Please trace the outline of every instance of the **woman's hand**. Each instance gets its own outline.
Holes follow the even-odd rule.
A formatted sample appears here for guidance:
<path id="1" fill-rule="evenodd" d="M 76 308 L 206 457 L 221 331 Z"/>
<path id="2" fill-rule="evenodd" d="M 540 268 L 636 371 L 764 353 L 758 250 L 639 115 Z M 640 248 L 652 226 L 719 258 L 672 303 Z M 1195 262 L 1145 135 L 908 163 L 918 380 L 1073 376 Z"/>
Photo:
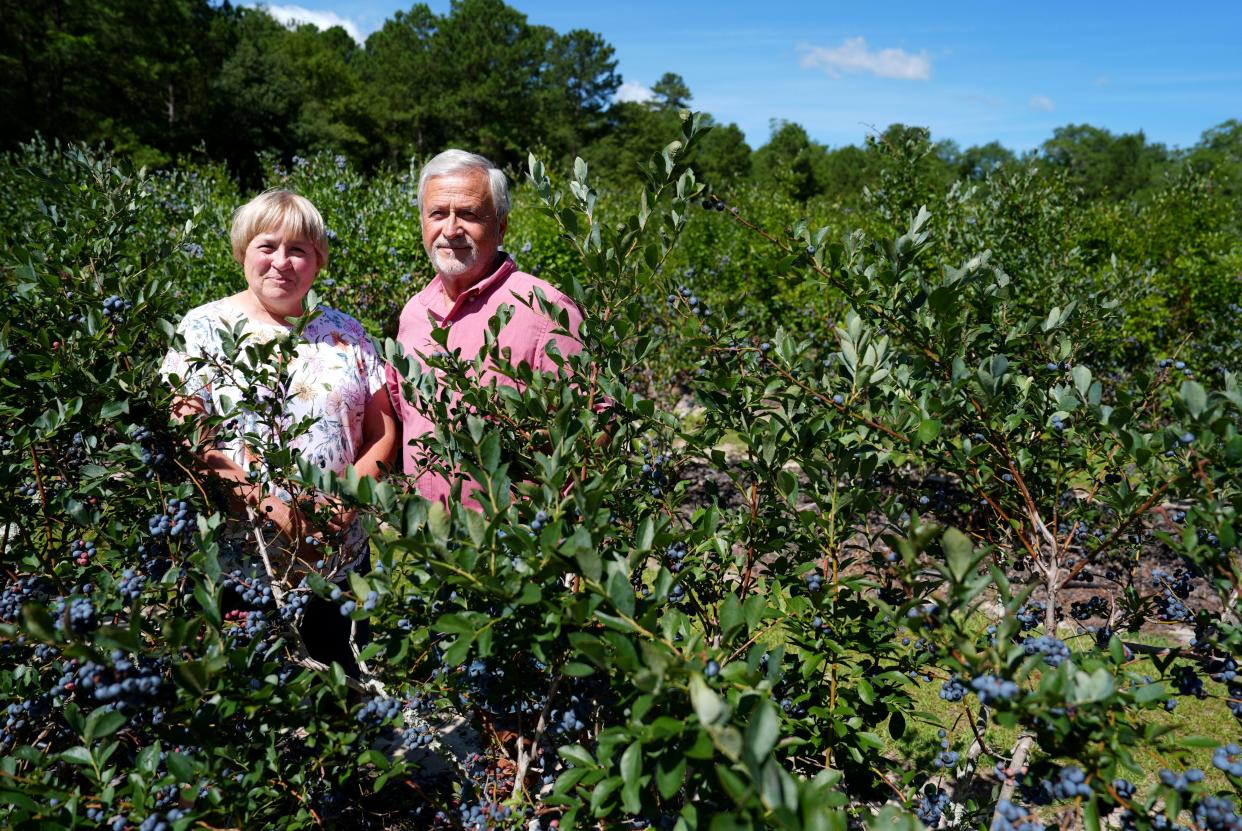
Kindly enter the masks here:
<path id="1" fill-rule="evenodd" d="M 268 495 L 258 503 L 256 511 L 261 521 L 266 520 L 273 523 L 282 536 L 288 539 L 297 553 L 297 557 L 309 566 L 321 558 L 320 551 L 322 544 L 321 535 L 315 532 L 312 525 L 298 507 L 274 495 Z"/>
<path id="2" fill-rule="evenodd" d="M 327 522 L 327 530 L 334 535 L 341 535 L 354 523 L 357 517 L 357 510 L 348 506 L 338 498 L 325 494 L 319 493 L 314 500 L 317 512 L 323 511 L 328 513 Z"/>

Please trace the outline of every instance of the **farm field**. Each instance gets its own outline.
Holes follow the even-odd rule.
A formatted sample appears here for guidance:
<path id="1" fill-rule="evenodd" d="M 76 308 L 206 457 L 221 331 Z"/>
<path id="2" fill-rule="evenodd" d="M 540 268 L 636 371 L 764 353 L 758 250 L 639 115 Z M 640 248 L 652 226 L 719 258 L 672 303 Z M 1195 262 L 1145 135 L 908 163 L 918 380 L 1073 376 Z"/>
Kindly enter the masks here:
<path id="1" fill-rule="evenodd" d="M 710 125 L 688 112 L 634 182 L 584 163 L 513 167 L 514 203 L 505 249 L 582 306 L 584 351 L 553 376 L 491 358 L 521 389 L 504 394 L 474 381 L 474 355 L 437 355 L 424 375 L 393 342 L 399 308 L 432 276 L 418 230 L 417 165 L 365 173 L 337 153 L 261 158 L 263 187 L 290 186 L 319 206 L 330 229 L 331 259 L 313 287 L 319 302 L 355 314 L 411 387 L 438 383 L 460 400 L 438 399 L 431 453 L 482 484 L 481 509 L 425 502 L 400 481 L 325 475 L 277 441 L 265 448 L 276 481 L 295 495 L 329 494 L 356 508 L 371 534 L 371 562 L 336 590 L 321 577 L 254 563 L 230 567 L 218 495 L 194 467 L 159 366 L 182 313 L 241 285 L 226 232 L 233 210 L 251 195 L 222 166 L 186 162 L 143 171 L 99 149 L 35 142 L 0 159 L 0 267 L 8 299 L 0 328 L 0 561 L 5 566 L 0 611 L 0 826 L 16 828 L 738 828 L 1237 829 L 1242 776 L 1240 583 L 1242 243 L 1237 193 L 1188 167 L 1144 200 L 1089 198 L 1035 158 L 949 185 L 932 174 L 926 135 L 869 144 L 874 179 L 858 202 L 793 196 L 752 182 L 705 179 L 693 163 Z M 360 678 L 308 661 L 296 624 L 312 598 L 357 623 Z M 290 342 L 235 345 L 278 368 Z M 279 398 L 255 397 L 256 412 L 278 422 Z"/>

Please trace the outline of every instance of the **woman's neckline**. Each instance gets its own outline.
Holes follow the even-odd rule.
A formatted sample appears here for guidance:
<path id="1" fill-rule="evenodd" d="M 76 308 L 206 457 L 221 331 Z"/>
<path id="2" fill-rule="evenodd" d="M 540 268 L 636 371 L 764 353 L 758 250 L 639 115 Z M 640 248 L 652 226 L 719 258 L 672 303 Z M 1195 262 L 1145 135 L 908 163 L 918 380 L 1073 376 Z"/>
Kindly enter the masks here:
<path id="1" fill-rule="evenodd" d="M 274 319 L 270 320 L 255 317 L 243 301 L 239 300 L 246 293 L 233 294 L 215 302 L 242 315 L 250 323 L 271 328 L 283 329 L 287 331 L 293 329 L 293 325 L 284 321 L 278 322 Z"/>

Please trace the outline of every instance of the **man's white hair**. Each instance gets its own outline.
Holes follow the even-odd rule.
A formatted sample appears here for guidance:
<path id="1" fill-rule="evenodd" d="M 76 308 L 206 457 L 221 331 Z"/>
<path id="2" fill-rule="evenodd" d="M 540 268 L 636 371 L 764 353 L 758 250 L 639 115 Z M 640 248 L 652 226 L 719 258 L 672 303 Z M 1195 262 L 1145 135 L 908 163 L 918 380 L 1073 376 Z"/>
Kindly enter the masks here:
<path id="1" fill-rule="evenodd" d="M 420 173 L 418 188 L 418 199 L 421 207 L 427 181 L 434 177 L 453 174 L 473 169 L 483 170 L 488 176 L 493 205 L 498 220 L 502 220 L 507 216 L 510 206 L 507 181 L 504 173 L 485 157 L 459 149 L 448 149 L 437 155 L 425 164 Z"/>

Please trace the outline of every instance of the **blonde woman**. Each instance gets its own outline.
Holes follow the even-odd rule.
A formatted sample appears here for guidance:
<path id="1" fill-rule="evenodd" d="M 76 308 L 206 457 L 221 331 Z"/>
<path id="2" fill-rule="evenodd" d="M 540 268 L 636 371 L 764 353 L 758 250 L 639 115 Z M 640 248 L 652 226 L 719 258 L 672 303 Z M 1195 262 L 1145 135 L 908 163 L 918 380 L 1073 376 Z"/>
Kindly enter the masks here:
<path id="1" fill-rule="evenodd" d="M 224 485 L 231 505 L 233 560 L 245 570 L 257 569 L 259 544 L 287 562 L 294 558 L 339 582 L 365 561 L 369 544 L 354 513 L 336 508 L 328 525 L 332 554 L 325 559 L 323 541 L 289 493 L 271 480 L 261 445 L 278 438 L 275 433 L 299 424 L 310 427 L 287 442 L 291 448 L 320 468 L 341 474 L 352 464 L 360 475 L 377 477 L 394 457 L 399 430 L 384 385 L 384 368 L 361 324 L 347 314 L 322 306 L 296 337 L 291 319 L 307 314 L 303 304 L 317 274 L 328 260 L 326 229 L 321 215 L 309 200 L 281 188 L 263 193 L 236 211 L 231 230 L 232 253 L 244 272 L 245 287 L 234 294 L 190 310 L 178 326 L 185 348 L 168 352 L 161 371 L 178 386 L 173 413 L 182 418 L 222 417 L 221 425 L 198 446 L 197 453 L 204 468 Z M 256 369 L 225 347 L 237 331 L 251 344 L 283 339 L 281 366 Z M 309 645 L 322 634 L 314 621 L 323 613 L 345 622 L 336 606 L 315 601 L 307 608 L 303 634 Z M 335 642 L 321 660 L 337 660 L 350 669 L 354 661 L 339 636 L 340 625 L 327 625 Z M 263 528 L 279 531 L 264 541 Z M 269 406 L 258 408 L 253 403 L 265 397 Z M 307 626 L 315 630 L 315 638 L 308 637 Z"/>

